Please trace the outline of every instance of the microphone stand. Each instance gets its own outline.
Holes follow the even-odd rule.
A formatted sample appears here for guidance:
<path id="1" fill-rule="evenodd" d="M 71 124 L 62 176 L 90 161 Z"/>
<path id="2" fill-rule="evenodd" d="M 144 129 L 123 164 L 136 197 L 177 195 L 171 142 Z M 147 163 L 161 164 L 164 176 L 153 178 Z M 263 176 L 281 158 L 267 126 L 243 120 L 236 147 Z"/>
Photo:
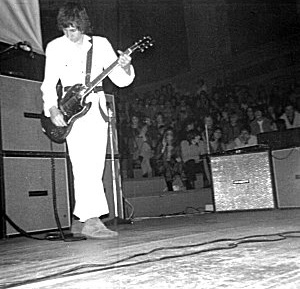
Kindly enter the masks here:
<path id="1" fill-rule="evenodd" d="M 107 111 L 109 127 L 110 144 L 111 158 L 111 162 L 112 180 L 113 202 L 114 200 L 114 219 L 110 221 L 107 221 L 106 224 L 112 222 L 115 228 L 118 224 L 132 224 L 132 221 L 130 220 L 123 219 L 119 217 L 118 208 L 118 199 L 116 187 L 116 183 L 115 164 L 114 147 L 114 143 L 112 125 L 112 119 L 113 111 L 107 105 Z"/>
<path id="2" fill-rule="evenodd" d="M 1 51 L 0 50 L 0 55 L 4 54 L 14 49 L 16 49 L 15 45 L 12 45 L 10 46 L 5 49 Z"/>
<path id="3" fill-rule="evenodd" d="M 31 58 L 34 58 L 34 54 L 31 46 L 29 42 L 25 41 L 21 42 L 19 42 L 15 44 L 11 45 L 0 52 L 0 57 L 5 54 L 12 50 L 21 50 L 29 54 Z M 0 75 L 2 72 L 2 67 L 0 67 Z"/>
<path id="4" fill-rule="evenodd" d="M 206 123 L 205 125 L 205 133 L 206 137 L 207 151 L 208 155 L 210 155 L 210 144 L 209 140 L 208 127 Z"/>
<path id="5" fill-rule="evenodd" d="M 16 49 L 23 50 L 23 51 L 31 53 L 32 52 L 32 48 L 30 44 L 28 42 L 24 41 L 25 42 L 19 42 L 15 44 L 11 45 L 3 50 L 1 51 L 0 52 L 0 56 L 14 49 Z"/>

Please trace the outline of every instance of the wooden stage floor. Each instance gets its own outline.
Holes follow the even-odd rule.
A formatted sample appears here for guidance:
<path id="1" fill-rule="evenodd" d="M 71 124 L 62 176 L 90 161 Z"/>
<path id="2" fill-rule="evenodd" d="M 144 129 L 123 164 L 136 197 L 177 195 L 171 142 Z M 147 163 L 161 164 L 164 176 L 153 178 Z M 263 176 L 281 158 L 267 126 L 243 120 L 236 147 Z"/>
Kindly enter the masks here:
<path id="1" fill-rule="evenodd" d="M 212 213 L 137 220 L 129 225 L 118 225 L 119 237 L 113 240 L 89 240 L 74 242 L 39 240 L 17 237 L 0 240 L 0 288 L 90 288 L 199 288 L 207 289 L 214 288 L 300 288 L 300 208 L 290 210 L 276 210 L 222 213 Z"/>

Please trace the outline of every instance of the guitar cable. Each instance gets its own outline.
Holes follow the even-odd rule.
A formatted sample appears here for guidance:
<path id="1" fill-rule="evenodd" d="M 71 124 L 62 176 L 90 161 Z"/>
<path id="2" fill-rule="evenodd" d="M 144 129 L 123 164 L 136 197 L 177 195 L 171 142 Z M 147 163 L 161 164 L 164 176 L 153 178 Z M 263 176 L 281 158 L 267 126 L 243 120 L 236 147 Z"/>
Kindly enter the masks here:
<path id="1" fill-rule="evenodd" d="M 45 239 L 50 240 L 62 240 L 66 242 L 69 242 L 86 240 L 86 237 L 82 236 L 75 236 L 71 233 L 65 233 L 62 228 L 58 213 L 57 202 L 56 180 L 55 176 L 56 172 L 55 160 L 53 156 L 53 154 L 50 159 L 51 163 L 51 175 L 52 195 L 53 211 L 58 230 L 58 232 L 53 232 L 46 235 Z M 50 141 L 51 152 L 53 152 L 53 143 L 54 142 Z"/>
<path id="2" fill-rule="evenodd" d="M 45 237 L 39 237 L 33 236 L 18 226 L 6 213 L 1 207 L 0 211 L 0 215 L 18 232 L 25 237 L 37 240 L 47 240 L 51 241 L 58 240 L 62 240 L 66 242 L 85 240 L 86 238 L 83 236 L 73 236 L 73 234 L 65 234 L 63 231 L 59 217 L 58 213 L 57 204 L 57 199 L 55 172 L 56 174 L 55 160 L 53 156 L 53 154 L 50 159 L 51 161 L 51 176 L 52 194 L 52 198 L 53 208 L 55 219 L 59 232 L 52 232 L 48 233 Z M 53 144 L 51 140 L 51 152 L 53 152 Z"/>

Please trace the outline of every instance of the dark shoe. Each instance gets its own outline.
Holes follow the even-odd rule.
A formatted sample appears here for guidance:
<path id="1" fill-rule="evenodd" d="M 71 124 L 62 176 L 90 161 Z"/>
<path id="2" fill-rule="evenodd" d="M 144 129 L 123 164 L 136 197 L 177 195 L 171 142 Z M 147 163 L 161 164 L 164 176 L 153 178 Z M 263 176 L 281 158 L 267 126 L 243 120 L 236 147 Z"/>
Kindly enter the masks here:
<path id="1" fill-rule="evenodd" d="M 187 190 L 191 190 L 195 188 L 194 182 L 192 181 L 186 181 L 185 184 Z"/>
<path id="2" fill-rule="evenodd" d="M 173 186 L 172 181 L 168 181 L 167 183 L 166 181 L 167 185 L 168 191 L 173 191 Z"/>
<path id="3" fill-rule="evenodd" d="M 203 188 L 210 188 L 212 186 L 210 182 L 206 180 L 205 179 L 203 186 Z"/>
<path id="4" fill-rule="evenodd" d="M 84 224 L 83 228 L 81 233 L 88 238 L 93 239 L 104 239 L 113 238 L 118 236 L 118 233 L 114 231 L 109 230 L 100 220 L 100 219 L 95 217 L 95 218 L 88 219 Z"/>

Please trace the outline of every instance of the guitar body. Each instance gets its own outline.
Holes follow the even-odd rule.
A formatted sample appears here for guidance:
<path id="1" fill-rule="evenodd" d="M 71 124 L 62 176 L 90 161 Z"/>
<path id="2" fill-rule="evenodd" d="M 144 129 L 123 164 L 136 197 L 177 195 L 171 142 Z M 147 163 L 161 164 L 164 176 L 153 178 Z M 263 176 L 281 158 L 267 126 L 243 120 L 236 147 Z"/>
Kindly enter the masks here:
<path id="1" fill-rule="evenodd" d="M 63 114 L 65 122 L 68 124 L 64 127 L 59 127 L 55 125 L 52 121 L 50 117 L 46 117 L 42 112 L 41 120 L 41 124 L 43 132 L 53 141 L 57 143 L 63 143 L 66 139 L 71 130 L 74 123 L 77 119 L 85 115 L 89 110 L 91 106 L 91 103 L 85 103 L 85 99 L 87 95 L 85 95 L 85 88 L 80 84 L 75 84 L 68 90 L 64 98 L 59 102 L 59 108 Z"/>

